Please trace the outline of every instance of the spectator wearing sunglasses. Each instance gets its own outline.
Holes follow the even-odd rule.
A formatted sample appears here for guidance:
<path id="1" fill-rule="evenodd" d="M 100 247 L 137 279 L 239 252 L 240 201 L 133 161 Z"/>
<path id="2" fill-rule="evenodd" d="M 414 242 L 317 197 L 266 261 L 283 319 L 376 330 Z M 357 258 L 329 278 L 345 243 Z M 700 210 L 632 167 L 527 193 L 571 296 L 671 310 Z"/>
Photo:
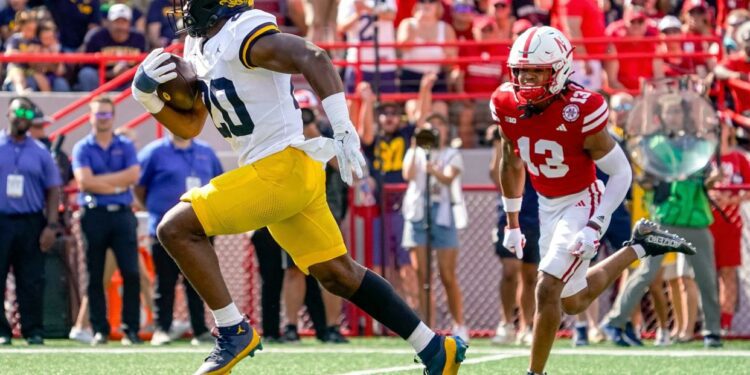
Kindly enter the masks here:
<path id="1" fill-rule="evenodd" d="M 130 187 L 138 181 L 140 171 L 135 148 L 130 140 L 113 132 L 114 114 L 114 105 L 111 99 L 99 95 L 90 101 L 90 120 L 93 131 L 73 147 L 73 167 L 75 178 L 79 186 L 78 203 L 82 209 L 81 226 L 85 247 L 87 268 L 89 275 L 87 288 L 91 324 L 94 334 L 93 345 L 106 344 L 110 332 L 103 283 L 104 266 L 107 249 L 113 249 L 123 281 L 122 327 L 124 335 L 122 343 L 126 345 L 141 343 L 137 335 L 140 322 L 140 292 L 136 224 L 136 219 L 131 209 L 133 198 Z"/>
<path id="2" fill-rule="evenodd" d="M 647 79 L 664 77 L 662 59 L 652 59 L 650 64 L 642 59 L 624 59 L 612 60 L 605 65 L 608 86 L 612 89 L 618 90 L 627 89 L 640 89 L 640 79 Z M 627 6 L 625 11 L 623 20 L 614 22 L 608 26 L 605 32 L 607 36 L 615 39 L 625 37 L 648 37 L 658 35 L 658 30 L 653 22 L 649 19 L 645 8 L 637 6 Z M 616 53 L 620 54 L 644 52 L 656 52 L 657 45 L 651 43 L 635 42 L 616 42 L 610 46 L 610 53 Z"/>
<path id="3" fill-rule="evenodd" d="M 0 345 L 10 345 L 12 332 L 4 311 L 6 278 L 11 267 L 16 281 L 16 294 L 20 313 L 21 333 L 29 345 L 43 344 L 43 331 L 44 252 L 51 248 L 59 230 L 57 205 L 59 201 L 60 174 L 50 154 L 42 144 L 29 137 L 27 133 L 35 116 L 34 105 L 28 98 L 17 97 L 10 100 L 7 117 L 9 124 L 7 133 L 0 135 L 0 229 L 0 296 L 3 300 L 0 306 Z"/>

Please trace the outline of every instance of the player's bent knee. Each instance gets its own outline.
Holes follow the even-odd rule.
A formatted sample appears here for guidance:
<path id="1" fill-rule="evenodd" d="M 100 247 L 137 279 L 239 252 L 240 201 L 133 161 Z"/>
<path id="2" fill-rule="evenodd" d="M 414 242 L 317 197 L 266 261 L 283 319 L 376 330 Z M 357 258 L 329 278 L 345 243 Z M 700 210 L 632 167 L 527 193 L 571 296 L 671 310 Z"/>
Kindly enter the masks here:
<path id="1" fill-rule="evenodd" d="M 181 202 L 167 212 L 157 227 L 157 236 L 160 242 L 169 250 L 169 245 L 182 240 L 205 240 L 207 238 L 198 219 L 189 203 Z"/>
<path id="2" fill-rule="evenodd" d="M 364 275 L 364 269 L 353 261 L 347 254 L 328 261 L 313 265 L 309 267 L 310 272 L 320 283 L 324 288 L 333 294 L 345 298 L 351 296 L 359 286 Z"/>
<path id="3" fill-rule="evenodd" d="M 560 280 L 552 276 L 542 272 L 537 282 L 536 291 L 537 303 L 541 305 L 547 303 L 558 303 L 564 286 L 564 283 Z"/>
<path id="4" fill-rule="evenodd" d="M 563 312 L 569 315 L 575 315 L 583 312 L 588 308 L 588 304 L 584 303 L 580 298 L 575 298 L 573 295 L 572 297 L 564 298 L 562 301 L 562 308 Z"/>

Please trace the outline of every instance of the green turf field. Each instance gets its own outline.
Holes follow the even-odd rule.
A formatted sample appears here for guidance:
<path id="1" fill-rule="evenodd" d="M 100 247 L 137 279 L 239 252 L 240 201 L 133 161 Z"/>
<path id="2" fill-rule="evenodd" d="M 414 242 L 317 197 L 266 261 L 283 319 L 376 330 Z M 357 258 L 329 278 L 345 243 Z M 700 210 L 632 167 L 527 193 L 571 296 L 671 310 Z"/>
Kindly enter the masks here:
<path id="1" fill-rule="evenodd" d="M 181 342 L 158 348 L 145 345 L 134 347 L 124 347 L 114 342 L 104 347 L 93 348 L 65 340 L 48 340 L 46 346 L 30 348 L 16 339 L 13 346 L 0 348 L 0 374 L 191 374 L 210 350 L 210 346 L 194 347 Z M 665 348 L 646 347 L 639 349 L 619 349 L 607 344 L 596 345 L 586 348 L 571 348 L 569 340 L 561 340 L 556 346 L 547 369 L 550 375 L 565 374 L 750 374 L 750 342 L 727 342 L 723 350 L 704 350 L 699 342 Z M 413 355 L 409 347 L 398 339 L 354 339 L 351 345 L 324 345 L 308 338 L 298 345 L 268 345 L 256 357 L 244 360 L 235 367 L 233 374 L 342 374 L 356 375 L 377 374 L 421 374 L 420 366 L 413 363 Z M 510 346 L 502 347 L 490 346 L 488 340 L 473 340 L 461 374 L 523 374 L 527 366 L 527 349 Z"/>

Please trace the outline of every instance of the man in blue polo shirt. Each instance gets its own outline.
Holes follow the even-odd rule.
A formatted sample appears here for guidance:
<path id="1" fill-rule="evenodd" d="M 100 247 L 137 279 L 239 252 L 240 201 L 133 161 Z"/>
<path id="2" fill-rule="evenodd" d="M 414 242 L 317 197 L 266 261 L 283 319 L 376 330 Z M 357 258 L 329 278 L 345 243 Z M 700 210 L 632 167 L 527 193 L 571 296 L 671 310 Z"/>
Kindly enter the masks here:
<path id="1" fill-rule="evenodd" d="M 149 212 L 149 234 L 151 238 L 151 250 L 157 278 L 155 298 L 157 329 L 152 338 L 151 345 L 162 345 L 170 342 L 169 330 L 172 323 L 176 281 L 181 273 L 176 263 L 160 244 L 156 236 L 156 228 L 165 213 L 177 203 L 181 195 L 191 188 L 205 185 L 212 178 L 223 173 L 220 162 L 213 150 L 204 142 L 172 136 L 153 141 L 140 151 L 138 157 L 141 167 L 141 174 L 137 185 L 134 190 L 136 198 Z M 192 342 L 195 346 L 212 338 L 205 324 L 203 301 L 187 280 L 183 279 L 194 338 Z"/>
<path id="2" fill-rule="evenodd" d="M 135 148 L 130 140 L 113 132 L 114 103 L 108 97 L 97 96 L 90 103 L 90 120 L 93 132 L 75 144 L 73 151 L 73 171 L 80 190 L 78 203 L 82 209 L 81 226 L 84 239 L 88 272 L 88 288 L 90 321 L 94 332 L 93 345 L 105 344 L 110 333 L 110 328 L 107 317 L 103 283 L 103 276 L 106 252 L 109 247 L 113 250 L 123 280 L 122 313 L 123 345 L 142 343 L 137 335 L 140 317 L 140 296 L 136 219 L 131 209 L 132 197 L 130 187 L 137 182 L 140 171 Z"/>
<path id="3" fill-rule="evenodd" d="M 7 133 L 0 135 L 0 299 L 0 345 L 10 345 L 12 332 L 9 324 L 5 317 L 4 302 L 6 280 L 9 269 L 12 265 L 16 281 L 16 294 L 19 307 L 22 334 L 29 344 L 43 344 L 43 316 L 44 260 L 42 252 L 50 249 L 59 230 L 57 206 L 59 199 L 60 174 L 50 154 L 44 146 L 26 135 L 35 115 L 34 104 L 27 98 L 19 97 L 11 99 L 7 115 L 10 125 Z"/>

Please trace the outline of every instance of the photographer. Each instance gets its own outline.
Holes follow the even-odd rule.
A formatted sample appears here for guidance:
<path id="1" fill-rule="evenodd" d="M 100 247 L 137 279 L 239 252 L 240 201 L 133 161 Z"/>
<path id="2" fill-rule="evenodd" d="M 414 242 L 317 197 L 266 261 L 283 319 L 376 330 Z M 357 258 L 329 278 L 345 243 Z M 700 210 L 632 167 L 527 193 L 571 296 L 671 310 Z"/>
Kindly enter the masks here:
<path id="1" fill-rule="evenodd" d="M 458 254 L 458 237 L 457 230 L 466 227 L 466 213 L 461 190 L 460 175 L 464 168 L 462 156 L 457 149 L 449 146 L 450 129 L 446 118 L 438 114 L 431 114 L 426 117 L 425 127 L 416 133 L 404 158 L 403 169 L 403 178 L 409 182 L 402 206 L 405 221 L 403 239 L 403 246 L 409 249 L 413 266 L 417 269 L 419 285 L 424 285 L 428 282 L 427 261 L 428 257 L 427 236 L 430 236 L 432 250 L 436 250 L 438 267 L 441 281 L 446 290 L 449 308 L 454 321 L 453 334 L 468 342 L 468 332 L 463 315 L 462 294 L 456 276 L 456 269 Z M 419 288 L 420 313 L 423 317 L 427 315 L 428 296 L 424 288 Z M 425 212 L 427 198 L 431 207 L 429 218 Z"/>

